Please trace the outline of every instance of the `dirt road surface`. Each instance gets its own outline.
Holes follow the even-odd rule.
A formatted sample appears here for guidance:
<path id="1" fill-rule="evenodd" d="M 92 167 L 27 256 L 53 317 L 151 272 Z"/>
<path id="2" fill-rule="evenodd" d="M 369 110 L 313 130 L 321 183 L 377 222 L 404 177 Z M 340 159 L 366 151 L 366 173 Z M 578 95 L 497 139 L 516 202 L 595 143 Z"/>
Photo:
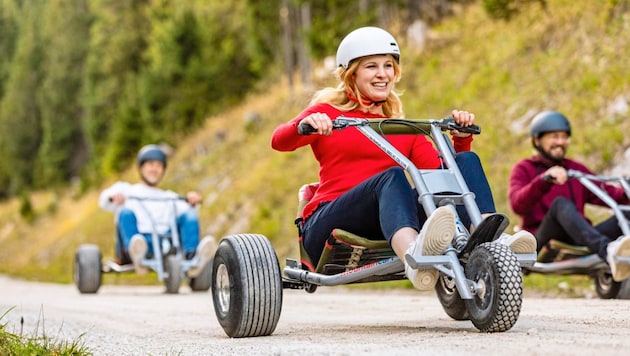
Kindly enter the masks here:
<path id="1" fill-rule="evenodd" d="M 81 341 L 96 355 L 419 355 L 630 355 L 630 300 L 572 299 L 528 297 L 526 292 L 519 319 L 513 328 L 504 333 L 482 334 L 468 321 L 454 321 L 445 314 L 434 293 L 403 290 L 373 291 L 351 290 L 341 287 L 319 288 L 313 295 L 300 290 L 285 290 L 282 314 L 275 332 L 269 337 L 231 339 L 226 336 L 215 318 L 210 292 L 192 292 L 183 285 L 178 295 L 164 294 L 162 286 L 103 286 L 96 295 L 81 295 L 74 286 L 20 281 L 0 276 L 0 315 L 12 308 L 0 321 L 9 332 L 31 336 L 45 336 L 59 340 Z"/>

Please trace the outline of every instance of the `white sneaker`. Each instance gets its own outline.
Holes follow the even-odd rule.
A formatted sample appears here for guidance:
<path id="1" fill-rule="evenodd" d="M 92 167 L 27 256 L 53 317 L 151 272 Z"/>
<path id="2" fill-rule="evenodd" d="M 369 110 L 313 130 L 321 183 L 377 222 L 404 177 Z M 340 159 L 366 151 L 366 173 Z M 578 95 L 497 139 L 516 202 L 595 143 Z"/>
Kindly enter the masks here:
<path id="1" fill-rule="evenodd" d="M 619 262 L 616 261 L 615 256 L 623 256 L 625 257 L 630 256 L 630 236 L 625 236 L 619 238 L 616 240 L 609 243 L 607 247 L 607 255 L 606 259 L 610 267 L 612 276 L 615 281 L 620 282 L 630 277 L 630 264 Z"/>
<path id="2" fill-rule="evenodd" d="M 191 278 L 196 278 L 208 262 L 213 258 L 217 248 L 216 242 L 212 236 L 205 236 L 201 241 L 197 247 L 194 258 L 196 258 L 197 262 L 196 266 L 191 267 L 187 272 L 187 276 Z"/>
<path id="3" fill-rule="evenodd" d="M 444 206 L 436 209 L 427 220 L 424 224 L 416 240 L 408 248 L 407 253 L 416 258 L 421 256 L 436 255 L 442 254 L 451 242 L 454 236 L 456 225 L 455 216 L 451 208 Z M 416 289 L 423 290 L 430 290 L 434 288 L 439 274 L 438 270 L 431 268 L 414 269 L 405 264 L 405 273 Z"/>
<path id="4" fill-rule="evenodd" d="M 146 275 L 148 271 L 148 267 L 141 265 L 141 263 L 145 256 L 148 250 L 148 246 L 146 241 L 143 235 L 137 234 L 131 238 L 129 245 L 129 254 L 133 264 L 135 270 L 138 275 Z"/>
<path id="5" fill-rule="evenodd" d="M 535 237 L 529 232 L 525 230 L 521 230 L 510 236 L 508 233 L 502 233 L 500 237 L 494 241 L 507 246 L 511 248 L 514 253 L 519 254 L 525 254 L 536 253 L 537 245 L 537 241 Z"/>

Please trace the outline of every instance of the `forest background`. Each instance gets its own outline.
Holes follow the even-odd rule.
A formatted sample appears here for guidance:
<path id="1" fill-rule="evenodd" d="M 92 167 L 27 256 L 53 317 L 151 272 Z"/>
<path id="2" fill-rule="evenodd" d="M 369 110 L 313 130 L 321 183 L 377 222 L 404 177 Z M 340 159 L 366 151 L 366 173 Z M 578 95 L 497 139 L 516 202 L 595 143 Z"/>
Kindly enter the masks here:
<path id="1" fill-rule="evenodd" d="M 133 158 L 138 148 L 147 143 L 162 143 L 174 149 L 163 186 L 181 192 L 198 189 L 205 197 L 200 209 L 203 232 L 217 237 L 242 232 L 262 233 L 270 239 L 280 258 L 298 256 L 294 222 L 298 186 L 317 179 L 317 166 L 308 149 L 279 154 L 268 147 L 272 128 L 296 115 L 306 104 L 315 89 L 334 84 L 329 61 L 342 37 L 357 26 L 374 25 L 386 28 L 398 38 L 402 48 L 403 81 L 399 84 L 407 117 L 438 118 L 447 115 L 453 107 L 476 112 L 483 134 L 475 138 L 474 149 L 481 157 L 494 192 L 498 209 L 509 214 L 513 225 L 518 222 L 506 202 L 507 180 L 512 164 L 532 153 L 527 128 L 533 114 L 544 109 L 559 109 L 569 117 L 575 127 L 570 155 L 584 161 L 595 171 L 622 173 L 630 138 L 627 134 L 630 66 L 630 0 L 571 1 L 567 0 L 372 0 L 184 1 L 49 0 L 43 1 L 0 0 L 0 272 L 37 280 L 70 282 L 74 250 L 81 243 L 97 243 L 107 257 L 113 253 L 113 226 L 111 214 L 99 210 L 96 201 L 100 189 L 116 180 L 137 180 Z M 109 280 L 126 283 L 124 276 Z"/>

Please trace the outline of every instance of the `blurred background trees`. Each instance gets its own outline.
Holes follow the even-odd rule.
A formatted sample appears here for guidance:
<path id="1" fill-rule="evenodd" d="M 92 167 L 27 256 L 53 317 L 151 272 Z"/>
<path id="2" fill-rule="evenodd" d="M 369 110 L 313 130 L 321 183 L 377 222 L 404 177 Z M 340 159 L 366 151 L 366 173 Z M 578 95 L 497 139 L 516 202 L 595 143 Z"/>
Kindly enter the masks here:
<path id="1" fill-rule="evenodd" d="M 176 146 L 178 139 L 193 131 L 209 117 L 237 103 L 263 80 L 286 75 L 291 84 L 295 73 L 305 83 L 310 82 L 311 62 L 334 54 L 340 38 L 354 28 L 365 25 L 378 25 L 402 33 L 415 21 L 436 22 L 472 0 L 355 0 L 274 0 L 193 0 L 187 1 L 165 0 L 47 0 L 43 1 L 1 0 L 0 9 L 0 198 L 20 194 L 26 191 L 67 185 L 72 180 L 78 180 L 86 188 L 127 166 L 140 146 L 149 142 L 166 142 Z M 512 10 L 520 1 L 487 1 L 496 15 L 502 5 Z"/>

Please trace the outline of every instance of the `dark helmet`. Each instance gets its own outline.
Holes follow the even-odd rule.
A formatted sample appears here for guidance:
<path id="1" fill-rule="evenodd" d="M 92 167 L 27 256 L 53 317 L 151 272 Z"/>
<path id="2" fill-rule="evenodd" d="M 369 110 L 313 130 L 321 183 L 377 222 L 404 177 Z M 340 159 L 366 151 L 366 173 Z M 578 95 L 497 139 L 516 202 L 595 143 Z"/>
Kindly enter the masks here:
<path id="1" fill-rule="evenodd" d="M 167 164 L 167 156 L 165 152 L 159 146 L 154 144 L 143 146 L 138 153 L 137 158 L 137 164 L 139 168 L 146 161 L 151 160 L 155 160 L 159 161 L 163 163 L 165 168 Z"/>
<path id="2" fill-rule="evenodd" d="M 554 111 L 544 111 L 539 113 L 533 118 L 532 123 L 530 129 L 530 136 L 533 138 L 539 138 L 543 134 L 547 132 L 558 131 L 563 131 L 567 132 L 570 137 L 571 133 L 571 126 L 569 120 L 562 114 L 558 112 Z"/>

